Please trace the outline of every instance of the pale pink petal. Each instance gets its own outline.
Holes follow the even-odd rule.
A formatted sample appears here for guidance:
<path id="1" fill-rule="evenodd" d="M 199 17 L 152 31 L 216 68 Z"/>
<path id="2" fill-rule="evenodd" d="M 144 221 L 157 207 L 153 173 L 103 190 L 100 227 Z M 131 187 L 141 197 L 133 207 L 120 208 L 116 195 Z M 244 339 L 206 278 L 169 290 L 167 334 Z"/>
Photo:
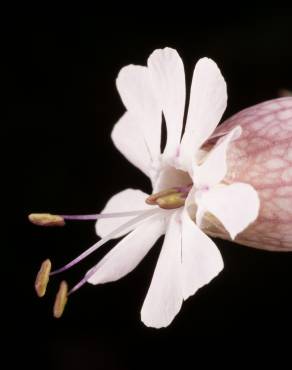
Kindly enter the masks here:
<path id="1" fill-rule="evenodd" d="M 165 230 L 165 221 L 163 216 L 159 215 L 154 215 L 141 223 L 137 228 L 125 237 L 94 267 L 95 271 L 94 275 L 91 276 L 88 282 L 92 284 L 99 284 L 118 280 L 129 273 L 138 265 Z"/>
<path id="2" fill-rule="evenodd" d="M 175 211 L 171 217 L 167 229 L 165 238 L 152 280 L 151 284 L 146 297 L 141 312 L 141 318 L 145 325 L 152 327 L 159 328 L 168 326 L 172 321 L 180 309 L 183 301 L 181 282 L 181 238 L 180 211 Z"/>
<path id="3" fill-rule="evenodd" d="M 251 223 L 256 220 L 259 211 L 260 203 L 259 198 L 257 193 L 251 185 L 243 183 L 235 183 L 228 186 L 219 186 L 205 192 L 201 193 L 199 197 L 197 197 L 196 202 L 198 206 L 197 217 L 197 222 L 199 225 L 205 212 L 210 212 L 220 221 L 233 239 Z"/>
<path id="4" fill-rule="evenodd" d="M 154 160 L 159 157 L 160 153 L 161 123 L 161 108 L 158 103 L 155 96 L 152 85 L 150 74 L 147 68 L 140 66 L 130 65 L 122 68 L 117 78 L 116 84 L 122 100 L 129 113 L 135 118 L 135 124 L 131 129 L 139 132 L 142 136 L 152 160 Z"/>
<path id="5" fill-rule="evenodd" d="M 214 278 L 216 277 L 223 268 L 224 264 L 220 253 L 214 242 L 205 234 L 197 226 L 190 218 L 187 211 L 185 209 L 182 216 L 182 282 L 183 296 L 184 300 L 195 293 L 198 289 L 207 284 Z"/>
<path id="6" fill-rule="evenodd" d="M 144 137 L 139 127 L 139 122 L 140 118 L 135 116 L 127 111 L 115 125 L 112 131 L 111 137 L 114 143 L 117 148 L 129 161 L 143 172 L 149 177 L 151 177 L 151 173 L 152 159 L 149 149 L 144 139 Z"/>
<path id="7" fill-rule="evenodd" d="M 242 130 L 239 125 L 233 129 L 224 137 L 220 141 L 207 155 L 202 165 L 198 166 L 194 164 L 193 171 L 193 180 L 194 184 L 198 187 L 205 186 L 211 187 L 221 182 L 224 178 L 227 172 L 227 152 L 230 141 L 237 139 L 240 135 Z"/>
<path id="8" fill-rule="evenodd" d="M 208 139 L 215 129 L 219 122 L 226 108 L 227 102 L 227 93 L 225 81 L 215 62 L 208 58 L 204 58 L 199 60 L 195 67 L 192 83 L 189 107 L 185 131 L 181 144 L 180 157 L 183 165 L 190 169 L 193 157 L 204 142 Z"/>
<path id="9" fill-rule="evenodd" d="M 111 197 L 104 208 L 101 213 L 125 212 L 139 210 L 145 210 L 154 208 L 144 202 L 149 195 L 145 193 L 140 190 L 134 189 L 125 189 Z M 109 234 L 114 230 L 134 217 L 122 217 L 118 218 L 116 217 L 114 218 L 109 218 L 99 219 L 96 223 L 96 233 L 102 238 Z M 116 238 L 126 234 L 131 230 L 127 229 L 121 234 L 117 234 Z"/>
<path id="10" fill-rule="evenodd" d="M 165 118 L 167 129 L 167 141 L 163 156 L 172 157 L 177 153 L 179 146 L 181 135 L 185 105 L 185 77 L 183 64 L 181 59 L 176 50 L 169 48 L 155 50 L 148 59 L 148 68 L 151 75 L 154 93 L 163 112 Z"/>

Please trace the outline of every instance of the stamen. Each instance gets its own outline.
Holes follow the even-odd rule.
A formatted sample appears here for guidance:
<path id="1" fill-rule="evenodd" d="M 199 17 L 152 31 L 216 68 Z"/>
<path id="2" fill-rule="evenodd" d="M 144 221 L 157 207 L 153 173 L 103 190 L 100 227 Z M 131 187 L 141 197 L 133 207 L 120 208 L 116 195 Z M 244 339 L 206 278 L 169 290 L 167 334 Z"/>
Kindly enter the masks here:
<path id="1" fill-rule="evenodd" d="M 29 221 L 34 224 L 40 226 L 64 226 L 65 224 L 65 222 L 62 216 L 50 214 L 48 213 L 42 213 L 36 214 L 38 213 L 33 213 L 28 216 Z"/>
<path id="2" fill-rule="evenodd" d="M 182 207 L 185 203 L 185 198 L 183 198 L 181 193 L 174 193 L 157 199 L 157 204 L 158 204 L 160 208 L 167 209 L 174 209 Z"/>
<path id="3" fill-rule="evenodd" d="M 160 210 L 156 208 L 156 209 L 147 210 L 143 212 L 143 213 L 123 224 L 114 230 L 96 243 L 76 258 L 64 266 L 50 273 L 51 276 L 62 272 L 72 267 L 79 262 L 85 258 L 96 250 L 103 245 L 108 241 L 113 238 L 120 234 L 122 232 L 130 228 L 136 224 L 149 217 L 160 211 Z"/>
<path id="4" fill-rule="evenodd" d="M 179 208 L 185 204 L 185 200 L 190 188 L 188 185 L 187 187 L 175 188 L 166 189 L 166 190 L 153 194 L 146 199 L 146 203 L 150 205 L 157 205 L 161 208 L 166 209 L 174 209 Z"/>
<path id="5" fill-rule="evenodd" d="M 35 288 L 36 292 L 39 297 L 43 297 L 45 294 L 49 279 L 49 277 L 51 269 L 51 261 L 48 259 L 43 262 L 39 271 L 36 278 L 35 283 Z"/>
<path id="6" fill-rule="evenodd" d="M 62 315 L 64 311 L 68 298 L 68 286 L 66 281 L 62 281 L 60 285 L 58 293 L 57 293 L 55 301 L 53 310 L 53 314 L 55 318 L 60 318 Z"/>
<path id="7" fill-rule="evenodd" d="M 65 220 L 75 220 L 79 221 L 96 220 L 106 218 L 118 218 L 135 216 L 137 215 L 145 212 L 145 210 L 136 210 L 134 211 L 123 212 L 103 213 L 99 214 L 79 215 L 61 215 L 61 217 Z"/>
<path id="8" fill-rule="evenodd" d="M 65 226 L 65 220 L 74 220 L 79 221 L 96 220 L 106 218 L 118 218 L 135 216 L 145 212 L 145 210 L 136 210 L 134 211 L 123 212 L 105 213 L 98 214 L 78 215 L 58 215 L 47 213 L 33 213 L 28 216 L 29 221 L 36 225 L 41 226 Z"/>
<path id="9" fill-rule="evenodd" d="M 147 198 L 146 198 L 145 202 L 150 205 L 157 205 L 157 200 L 161 197 L 168 196 L 166 195 L 172 194 L 177 192 L 178 191 L 174 188 L 170 188 L 157 193 L 151 195 Z"/>
<path id="10" fill-rule="evenodd" d="M 84 278 L 80 279 L 82 280 L 78 282 L 80 283 L 78 283 L 68 292 L 68 296 L 75 292 L 76 291 L 80 288 L 88 281 L 89 277 L 87 277 L 87 273 Z"/>
<path id="11" fill-rule="evenodd" d="M 88 282 L 88 281 L 96 272 L 98 268 L 98 265 L 96 265 L 91 269 L 90 269 L 82 279 L 68 292 L 68 296 L 76 291 L 81 288 L 84 284 Z M 156 212 L 151 214 L 154 215 L 155 213 L 162 212 L 156 209 Z"/>

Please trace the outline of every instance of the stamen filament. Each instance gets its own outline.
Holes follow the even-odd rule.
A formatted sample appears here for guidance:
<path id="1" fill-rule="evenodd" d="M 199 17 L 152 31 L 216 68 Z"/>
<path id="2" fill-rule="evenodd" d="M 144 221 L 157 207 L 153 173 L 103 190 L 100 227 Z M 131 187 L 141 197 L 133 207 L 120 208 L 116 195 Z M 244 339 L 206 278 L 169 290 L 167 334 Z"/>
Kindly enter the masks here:
<path id="1" fill-rule="evenodd" d="M 85 277 L 80 280 L 80 282 L 75 285 L 68 293 L 68 296 L 75 292 L 76 291 L 84 285 L 88 280 L 87 275 L 85 275 Z"/>
<path id="2" fill-rule="evenodd" d="M 145 212 L 145 210 L 138 210 L 134 211 L 123 212 L 105 213 L 98 214 L 78 215 L 59 215 L 65 220 L 76 220 L 80 221 L 87 220 L 96 220 L 106 218 L 118 218 L 134 216 Z"/>
<path id="3" fill-rule="evenodd" d="M 145 211 L 141 214 L 123 224 L 114 230 L 96 243 L 77 257 L 67 264 L 60 268 L 50 273 L 51 276 L 62 272 L 65 271 L 73 266 L 88 256 L 111 239 L 115 237 L 120 233 L 132 226 L 149 217 L 161 211 L 160 209 L 154 208 L 156 209 L 147 210 Z"/>
<path id="4" fill-rule="evenodd" d="M 90 278 L 96 273 L 98 267 L 97 265 L 95 266 L 87 272 L 85 276 L 68 292 L 68 296 L 73 293 L 79 289 L 86 283 L 87 283 Z M 156 208 L 156 212 L 154 212 L 150 215 L 155 215 L 153 214 L 160 212 Z M 161 212 L 161 209 L 160 211 Z"/>
<path id="5" fill-rule="evenodd" d="M 145 210 L 136 210 L 134 211 L 123 212 L 103 213 L 99 214 L 77 215 L 58 215 L 47 213 L 33 213 L 28 216 L 29 221 L 34 224 L 38 226 L 46 226 L 44 227 L 52 226 L 50 227 L 59 226 L 64 226 L 66 221 L 74 220 L 79 221 L 96 220 L 106 218 L 118 218 L 135 216 L 145 212 Z"/>

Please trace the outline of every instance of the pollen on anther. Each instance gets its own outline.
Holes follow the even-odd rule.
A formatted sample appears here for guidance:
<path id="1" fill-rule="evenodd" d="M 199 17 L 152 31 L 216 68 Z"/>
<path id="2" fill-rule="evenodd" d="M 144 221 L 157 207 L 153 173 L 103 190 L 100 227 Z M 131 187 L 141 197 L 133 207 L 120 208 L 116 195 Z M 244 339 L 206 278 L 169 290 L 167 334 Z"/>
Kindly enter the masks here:
<path id="1" fill-rule="evenodd" d="M 55 302 L 54 303 L 53 314 L 55 318 L 60 318 L 62 315 L 64 311 L 68 298 L 68 285 L 66 281 L 62 281 L 60 285 L 59 290 L 56 296 Z"/>
<path id="2" fill-rule="evenodd" d="M 35 282 L 35 288 L 36 292 L 39 297 L 43 297 L 45 295 L 47 286 L 48 285 L 49 277 L 51 269 L 51 261 L 48 259 L 42 263 L 42 264 L 39 271 L 38 272 Z"/>
<path id="3" fill-rule="evenodd" d="M 40 226 L 64 226 L 65 224 L 64 218 L 62 216 L 50 214 L 51 213 L 33 213 L 28 216 L 29 221 L 34 224 Z"/>

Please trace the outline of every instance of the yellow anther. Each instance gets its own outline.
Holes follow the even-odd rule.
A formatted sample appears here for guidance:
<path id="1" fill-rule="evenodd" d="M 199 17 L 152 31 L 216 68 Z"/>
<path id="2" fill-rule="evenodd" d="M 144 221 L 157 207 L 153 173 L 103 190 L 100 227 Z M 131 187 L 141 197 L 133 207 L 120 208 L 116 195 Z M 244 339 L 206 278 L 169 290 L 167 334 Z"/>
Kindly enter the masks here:
<path id="1" fill-rule="evenodd" d="M 180 207 L 184 205 L 185 201 L 185 199 L 184 194 L 183 194 L 176 189 L 171 188 L 151 195 L 146 199 L 146 203 L 150 205 L 157 205 L 161 208 L 166 209 L 175 209 Z"/>
<path id="2" fill-rule="evenodd" d="M 57 293 L 55 301 L 53 310 L 53 314 L 55 318 L 60 318 L 62 315 L 64 311 L 68 298 L 68 286 L 66 281 L 62 281 L 60 285 L 58 293 Z"/>
<path id="3" fill-rule="evenodd" d="M 182 207 L 185 203 L 185 198 L 182 197 L 180 193 L 173 193 L 159 198 L 157 199 L 157 203 L 160 208 L 167 209 L 174 209 Z"/>
<path id="4" fill-rule="evenodd" d="M 177 191 L 176 189 L 170 188 L 157 193 L 151 195 L 147 198 L 146 199 L 146 203 L 150 205 L 157 205 L 157 202 L 158 198 L 166 196 L 170 194 L 176 193 Z"/>
<path id="5" fill-rule="evenodd" d="M 35 283 L 35 288 L 36 292 L 39 297 L 43 297 L 45 294 L 49 279 L 49 275 L 51 270 L 51 261 L 48 259 L 43 262 L 39 271 L 36 278 Z"/>
<path id="6" fill-rule="evenodd" d="M 62 216 L 50 214 L 48 213 L 33 213 L 28 216 L 29 221 L 34 224 L 40 226 L 64 226 L 65 224 L 65 222 Z"/>

